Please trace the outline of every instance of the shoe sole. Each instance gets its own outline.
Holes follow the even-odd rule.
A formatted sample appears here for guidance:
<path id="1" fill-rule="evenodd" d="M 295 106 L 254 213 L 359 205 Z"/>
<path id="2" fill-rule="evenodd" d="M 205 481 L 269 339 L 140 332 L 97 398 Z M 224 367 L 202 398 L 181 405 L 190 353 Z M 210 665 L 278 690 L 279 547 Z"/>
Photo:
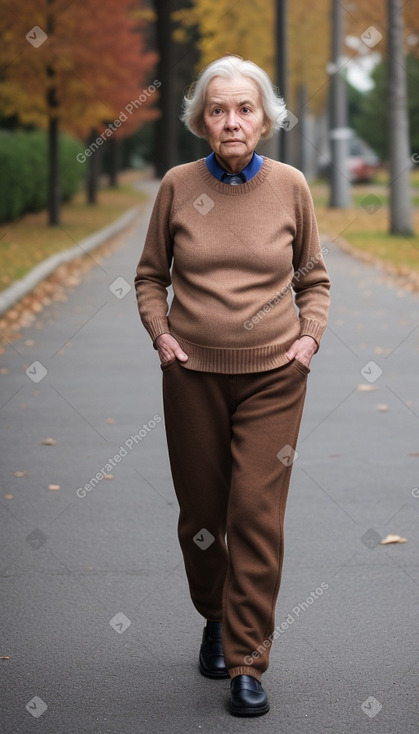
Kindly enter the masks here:
<path id="1" fill-rule="evenodd" d="M 248 708 L 242 707 L 238 708 L 234 707 L 230 704 L 230 711 L 234 716 L 243 717 L 254 717 L 263 715 L 269 712 L 270 708 L 268 703 L 264 707 L 256 708 Z"/>
<path id="2" fill-rule="evenodd" d="M 200 663 L 199 668 L 199 670 L 201 674 L 205 677 L 212 679 L 226 679 L 230 677 L 228 671 L 224 672 L 207 672 L 207 670 L 203 668 Z"/>

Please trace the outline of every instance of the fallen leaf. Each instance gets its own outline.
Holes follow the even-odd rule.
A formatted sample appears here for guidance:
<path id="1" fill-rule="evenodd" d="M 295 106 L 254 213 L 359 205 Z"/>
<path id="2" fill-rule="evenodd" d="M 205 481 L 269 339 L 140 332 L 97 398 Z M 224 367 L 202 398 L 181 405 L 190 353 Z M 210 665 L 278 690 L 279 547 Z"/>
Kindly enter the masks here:
<path id="1" fill-rule="evenodd" d="M 49 486 L 48 484 L 48 489 L 51 490 L 60 490 L 61 488 L 61 486 L 57 484 L 50 484 Z"/>
<path id="2" fill-rule="evenodd" d="M 407 538 L 402 537 L 399 535 L 392 534 L 388 534 L 385 538 L 380 541 L 380 544 L 402 543 L 403 543 L 407 542 Z"/>
<path id="3" fill-rule="evenodd" d="M 374 353 L 378 355 L 382 354 L 384 353 L 384 349 L 382 347 L 378 346 L 374 348 Z"/>
<path id="4" fill-rule="evenodd" d="M 41 445 L 56 445 L 57 441 L 52 438 L 47 438 L 42 441 L 41 440 Z"/>
<path id="5" fill-rule="evenodd" d="M 386 412 L 389 410 L 388 405 L 384 404 L 378 404 L 376 407 L 377 411 L 382 412 Z"/>
<path id="6" fill-rule="evenodd" d="M 14 472 L 14 476 L 19 477 L 24 477 L 29 475 L 29 471 L 28 470 L 20 471 L 19 470 Z"/>
<path id="7" fill-rule="evenodd" d="M 362 383 L 363 384 L 359 384 L 356 389 L 359 391 L 365 392 L 370 391 L 374 391 L 378 389 L 378 387 L 377 386 L 372 384 Z"/>
<path id="8" fill-rule="evenodd" d="M 5 497 L 4 498 L 8 500 L 13 499 L 14 495 L 12 494 L 7 494 L 3 496 Z"/>
<path id="9" fill-rule="evenodd" d="M 33 339 L 28 339 L 24 341 L 25 346 L 34 346 L 35 342 Z"/>
<path id="10" fill-rule="evenodd" d="M 106 419 L 106 423 L 108 424 L 112 424 L 116 421 L 115 420 L 114 418 L 109 417 Z"/>
<path id="11" fill-rule="evenodd" d="M 412 452 L 410 453 L 409 453 L 406 455 L 415 457 L 419 456 L 419 452 Z"/>
<path id="12" fill-rule="evenodd" d="M 0 656 L 0 659 L 3 660 L 9 660 L 10 658 L 10 656 Z"/>
<path id="13" fill-rule="evenodd" d="M 103 478 L 107 480 L 111 480 L 115 477 L 113 475 L 109 474 L 105 474 L 104 473 Z"/>
<path id="14" fill-rule="evenodd" d="M 8 374 L 9 372 L 8 368 L 4 367 L 0 369 L 0 374 Z"/>

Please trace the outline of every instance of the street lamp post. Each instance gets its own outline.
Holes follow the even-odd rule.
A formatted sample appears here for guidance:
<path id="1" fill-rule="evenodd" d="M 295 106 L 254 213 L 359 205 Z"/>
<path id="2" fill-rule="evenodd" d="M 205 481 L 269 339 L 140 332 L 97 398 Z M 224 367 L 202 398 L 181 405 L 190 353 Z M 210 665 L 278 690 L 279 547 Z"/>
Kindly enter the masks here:
<path id="1" fill-rule="evenodd" d="M 351 186 L 348 167 L 349 143 L 352 131 L 348 128 L 347 115 L 347 97 L 345 80 L 341 72 L 341 61 L 344 35 L 343 22 L 343 8 L 339 0 L 332 0 L 332 40 L 331 47 L 332 59 L 329 65 L 330 79 L 330 95 L 329 99 L 330 111 L 330 125 L 329 134 L 331 155 L 330 170 L 330 207 L 341 208 L 349 208 L 351 199 L 350 192 Z"/>
<path id="2" fill-rule="evenodd" d="M 276 24 L 275 28 L 276 50 L 276 82 L 280 93 L 287 104 L 288 87 L 287 32 L 287 0 L 276 0 Z M 289 133 L 284 129 L 279 132 L 279 160 L 285 163 L 291 163 L 291 141 Z"/>

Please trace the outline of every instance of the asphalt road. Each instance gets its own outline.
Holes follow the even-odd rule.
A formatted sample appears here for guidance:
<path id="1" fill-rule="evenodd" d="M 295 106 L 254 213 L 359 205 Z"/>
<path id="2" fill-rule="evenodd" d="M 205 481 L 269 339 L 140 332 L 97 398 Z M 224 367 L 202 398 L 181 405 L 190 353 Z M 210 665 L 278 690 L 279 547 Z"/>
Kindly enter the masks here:
<path id="1" fill-rule="evenodd" d="M 50 304 L 0 356 L 1 411 L 1 617 L 2 732 L 56 734 L 179 734 L 231 732 L 373 734 L 418 733 L 419 487 L 419 298 L 394 285 L 378 270 L 350 258 L 331 244 L 326 258 L 333 283 L 330 325 L 314 360 L 287 510 L 285 566 L 277 610 L 279 636 L 272 648 L 270 668 L 263 680 L 272 706 L 269 715 L 253 720 L 236 719 L 228 713 L 229 682 L 203 679 L 196 668 L 203 622 L 190 603 L 176 532 L 177 508 L 168 466 L 162 417 L 161 378 L 157 355 L 138 319 L 132 282 L 151 209 L 127 235 L 124 246 L 88 273 L 81 284 L 69 290 L 67 301 Z M 408 538 L 406 544 L 380 545 L 388 532 Z M 152 197 L 157 185 L 144 183 Z M 56 445 L 42 443 L 51 437 Z"/>

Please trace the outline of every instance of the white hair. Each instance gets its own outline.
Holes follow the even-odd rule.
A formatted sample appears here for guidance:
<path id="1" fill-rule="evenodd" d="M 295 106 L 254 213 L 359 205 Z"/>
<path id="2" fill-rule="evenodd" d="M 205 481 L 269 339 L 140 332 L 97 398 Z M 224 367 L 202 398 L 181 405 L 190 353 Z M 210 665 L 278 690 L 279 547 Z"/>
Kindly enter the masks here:
<path id="1" fill-rule="evenodd" d="M 239 56 L 228 54 L 210 64 L 201 71 L 196 81 L 192 84 L 183 100 L 183 112 L 180 118 L 185 124 L 189 131 L 198 137 L 205 138 L 204 110 L 208 85 L 216 76 L 231 79 L 238 75 L 242 75 L 256 84 L 260 92 L 267 128 L 266 132 L 261 137 L 261 141 L 270 138 L 276 130 L 282 128 L 287 115 L 285 103 L 278 90 L 274 85 L 266 72 L 256 64 Z"/>

